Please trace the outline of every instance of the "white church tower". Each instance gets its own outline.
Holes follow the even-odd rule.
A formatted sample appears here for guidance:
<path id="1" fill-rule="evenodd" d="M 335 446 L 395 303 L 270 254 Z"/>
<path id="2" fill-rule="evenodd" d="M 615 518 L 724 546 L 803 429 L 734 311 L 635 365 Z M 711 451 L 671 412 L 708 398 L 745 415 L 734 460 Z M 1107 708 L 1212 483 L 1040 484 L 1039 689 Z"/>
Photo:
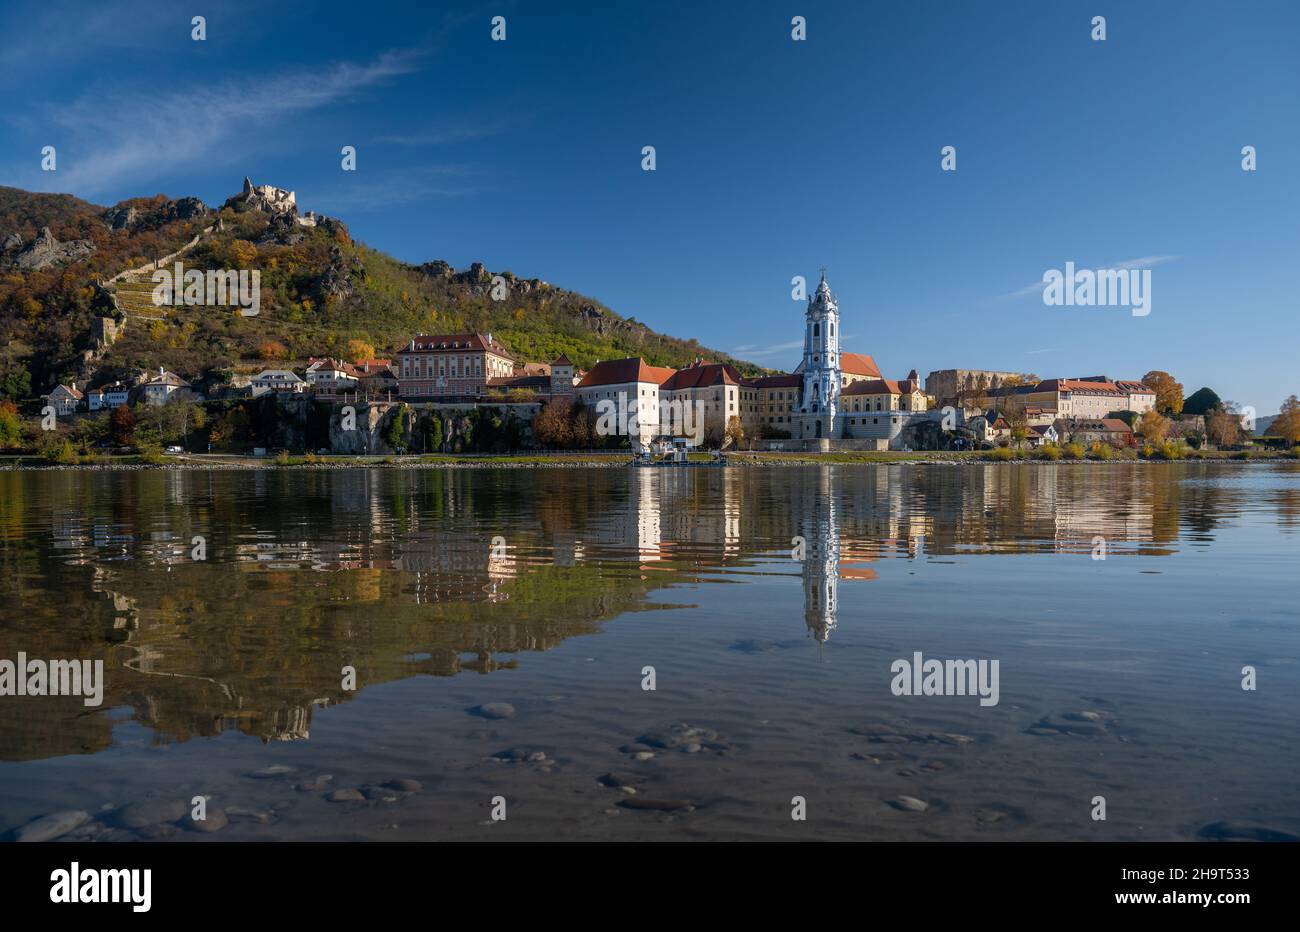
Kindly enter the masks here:
<path id="1" fill-rule="evenodd" d="M 839 316 L 837 302 L 828 285 L 823 267 L 820 282 L 815 293 L 809 300 L 806 315 L 804 352 L 800 370 L 804 379 L 799 413 L 800 437 L 804 439 L 830 439 L 836 437 L 837 407 L 841 385 Z"/>

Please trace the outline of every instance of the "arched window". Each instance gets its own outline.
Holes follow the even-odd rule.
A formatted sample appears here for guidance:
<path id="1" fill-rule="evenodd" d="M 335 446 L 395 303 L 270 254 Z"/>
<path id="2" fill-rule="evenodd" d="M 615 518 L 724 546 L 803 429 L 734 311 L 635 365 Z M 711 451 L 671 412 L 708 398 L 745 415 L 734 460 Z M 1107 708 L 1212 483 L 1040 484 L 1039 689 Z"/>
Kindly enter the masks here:
<path id="1" fill-rule="evenodd" d="M 813 334 L 814 338 L 819 337 L 819 324 L 816 322 L 814 322 Z"/>
<path id="2" fill-rule="evenodd" d="M 828 335 L 830 338 L 834 338 L 834 323 L 831 321 L 828 325 Z"/>

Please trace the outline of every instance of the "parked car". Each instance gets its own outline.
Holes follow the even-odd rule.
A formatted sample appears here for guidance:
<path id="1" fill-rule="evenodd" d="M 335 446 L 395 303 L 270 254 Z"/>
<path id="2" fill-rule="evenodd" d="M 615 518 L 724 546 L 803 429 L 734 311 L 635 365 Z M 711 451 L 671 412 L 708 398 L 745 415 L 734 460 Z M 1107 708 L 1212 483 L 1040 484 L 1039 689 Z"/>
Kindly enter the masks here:
<path id="1" fill-rule="evenodd" d="M 172 455 L 185 453 L 182 447 L 178 445 L 169 445 L 164 449 L 163 453 Z"/>

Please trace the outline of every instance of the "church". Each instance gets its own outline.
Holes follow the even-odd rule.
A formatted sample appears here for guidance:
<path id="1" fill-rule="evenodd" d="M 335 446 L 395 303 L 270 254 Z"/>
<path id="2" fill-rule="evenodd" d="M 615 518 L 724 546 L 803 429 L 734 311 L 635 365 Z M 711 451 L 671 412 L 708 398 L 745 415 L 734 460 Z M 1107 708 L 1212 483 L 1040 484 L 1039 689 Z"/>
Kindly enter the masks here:
<path id="1" fill-rule="evenodd" d="M 871 356 L 842 352 L 839 307 L 823 268 L 817 291 L 809 298 L 805 314 L 803 358 L 794 374 L 799 377 L 799 396 L 791 414 L 791 437 L 811 449 L 893 449 L 905 445 L 904 431 L 919 420 L 928 420 L 927 399 L 914 369 L 905 380 L 884 379 Z"/>

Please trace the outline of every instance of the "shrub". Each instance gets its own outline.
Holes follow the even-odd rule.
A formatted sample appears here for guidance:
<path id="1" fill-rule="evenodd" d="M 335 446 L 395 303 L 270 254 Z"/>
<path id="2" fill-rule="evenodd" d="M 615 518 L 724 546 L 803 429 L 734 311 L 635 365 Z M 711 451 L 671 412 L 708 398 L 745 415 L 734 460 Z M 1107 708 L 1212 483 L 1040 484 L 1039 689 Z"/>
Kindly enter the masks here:
<path id="1" fill-rule="evenodd" d="M 1143 449 L 1143 456 L 1148 458 L 1171 461 L 1181 459 L 1184 453 L 1180 447 L 1167 441 L 1161 441 L 1158 445 L 1147 444 Z"/>
<path id="2" fill-rule="evenodd" d="M 1115 455 L 1115 450 L 1109 443 L 1095 442 L 1091 446 L 1090 455 L 1095 459 L 1104 461 L 1112 459 Z"/>
<path id="3" fill-rule="evenodd" d="M 1068 459 L 1075 460 L 1082 459 L 1085 454 L 1084 448 L 1080 443 L 1074 442 L 1069 442 L 1062 449 L 1063 455 Z"/>
<path id="4" fill-rule="evenodd" d="M 150 442 L 145 442 L 138 445 L 139 456 L 140 460 L 145 463 L 151 465 L 159 465 L 165 462 L 165 459 L 158 444 Z"/>
<path id="5" fill-rule="evenodd" d="M 1008 447 L 998 447 L 988 453 L 987 458 L 993 461 L 1002 462 L 1013 460 L 1017 458 L 1016 453 Z"/>
<path id="6" fill-rule="evenodd" d="M 1046 444 L 1037 451 L 1037 457 L 1042 460 L 1051 461 L 1061 460 L 1062 454 L 1061 448 L 1053 444 Z"/>
<path id="7" fill-rule="evenodd" d="M 51 448 L 47 451 L 46 456 L 49 462 L 60 465 L 75 465 L 79 462 L 79 458 L 72 446 L 71 442 L 65 439 L 60 446 Z"/>

